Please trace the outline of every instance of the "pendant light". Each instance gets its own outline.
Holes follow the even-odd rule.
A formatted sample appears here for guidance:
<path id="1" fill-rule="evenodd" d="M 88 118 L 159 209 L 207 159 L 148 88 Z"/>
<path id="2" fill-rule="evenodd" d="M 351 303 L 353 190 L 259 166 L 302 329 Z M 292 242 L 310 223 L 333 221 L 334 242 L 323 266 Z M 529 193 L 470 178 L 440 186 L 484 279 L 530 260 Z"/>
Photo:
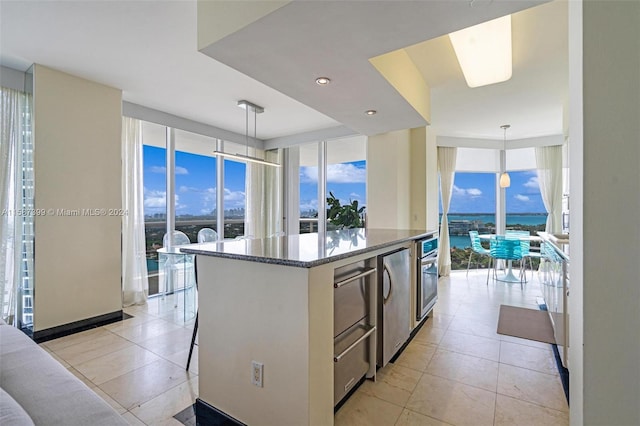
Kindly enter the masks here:
<path id="1" fill-rule="evenodd" d="M 245 138 L 246 150 L 245 154 L 235 153 L 237 154 L 232 154 L 216 150 L 213 152 L 214 156 L 221 156 L 221 157 L 234 159 L 239 161 L 248 162 L 277 167 L 281 167 L 280 164 L 268 161 L 254 156 L 250 156 L 248 152 L 249 146 L 249 112 L 252 111 L 254 115 L 254 133 L 253 138 L 256 139 L 256 122 L 257 114 L 264 112 L 264 108 L 245 100 L 239 100 L 237 106 L 245 110 Z"/>
<path id="2" fill-rule="evenodd" d="M 501 151 L 500 161 L 501 165 L 501 173 L 499 181 L 499 186 L 502 188 L 506 188 L 510 186 L 510 178 L 506 170 L 506 132 L 510 127 L 510 125 L 506 124 L 500 126 L 504 131 L 503 148 Z"/>

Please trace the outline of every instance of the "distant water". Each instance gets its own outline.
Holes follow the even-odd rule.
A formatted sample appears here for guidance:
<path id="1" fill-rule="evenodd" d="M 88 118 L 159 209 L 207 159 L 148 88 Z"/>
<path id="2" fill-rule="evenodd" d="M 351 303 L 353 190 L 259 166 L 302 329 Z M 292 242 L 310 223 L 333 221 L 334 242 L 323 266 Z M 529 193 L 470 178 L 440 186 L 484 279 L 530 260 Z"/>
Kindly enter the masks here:
<path id="1" fill-rule="evenodd" d="M 506 214 L 506 226 L 517 224 L 533 226 L 546 224 L 547 214 L 545 213 L 543 214 Z M 455 214 L 449 214 L 448 217 L 449 221 L 456 220 L 466 220 L 473 221 L 478 220 L 484 223 L 491 223 L 495 224 L 495 215 L 485 214 L 469 214 L 465 215 Z M 470 240 L 468 236 L 450 236 L 451 247 L 463 248 L 470 247 Z"/>

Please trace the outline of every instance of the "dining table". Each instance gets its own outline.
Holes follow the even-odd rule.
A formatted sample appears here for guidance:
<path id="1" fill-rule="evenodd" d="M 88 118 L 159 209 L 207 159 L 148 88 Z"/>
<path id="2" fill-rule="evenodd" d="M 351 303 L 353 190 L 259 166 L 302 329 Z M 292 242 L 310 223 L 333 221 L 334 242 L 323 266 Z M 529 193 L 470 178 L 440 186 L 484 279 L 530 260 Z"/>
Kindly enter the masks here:
<path id="1" fill-rule="evenodd" d="M 522 280 L 513 274 L 512 267 L 512 261 L 510 258 L 507 262 L 507 271 L 503 277 L 497 276 L 496 279 L 500 281 L 507 282 L 518 282 L 518 283 Z M 524 235 L 509 235 L 508 238 L 511 239 L 517 239 L 521 240 L 526 238 L 531 242 L 541 242 L 542 240 L 539 236 L 529 235 L 528 236 Z M 480 240 L 490 241 L 493 237 L 508 237 L 504 234 L 479 234 Z"/>

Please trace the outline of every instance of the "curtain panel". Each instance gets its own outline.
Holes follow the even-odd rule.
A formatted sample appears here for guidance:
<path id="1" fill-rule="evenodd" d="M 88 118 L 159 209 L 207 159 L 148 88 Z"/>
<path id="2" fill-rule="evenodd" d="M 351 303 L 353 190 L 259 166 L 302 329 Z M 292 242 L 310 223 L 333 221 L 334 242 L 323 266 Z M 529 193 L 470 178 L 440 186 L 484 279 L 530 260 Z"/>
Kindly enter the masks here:
<path id="1" fill-rule="evenodd" d="M 262 238 L 272 236 L 282 232 L 282 207 L 283 203 L 282 186 L 282 168 L 247 162 L 246 198 L 245 235 L 257 238 Z M 282 149 L 265 151 L 265 160 L 282 164 Z"/>
<path id="2" fill-rule="evenodd" d="M 457 147 L 437 147 L 437 153 L 438 169 L 440 177 L 440 187 L 443 213 L 441 222 L 439 238 L 438 268 L 440 276 L 449 276 L 451 269 L 451 260 L 449 232 L 447 215 L 448 213 L 451 199 L 456 166 Z"/>
<path id="3" fill-rule="evenodd" d="M 146 260 L 145 228 L 143 204 L 143 153 L 142 128 L 140 120 L 127 117 L 123 117 L 122 128 L 122 205 L 127 214 L 123 215 L 122 222 L 122 269 L 123 307 L 146 304 L 148 293 L 148 274 Z"/>
<path id="4" fill-rule="evenodd" d="M 15 266 L 16 234 L 18 230 L 14 224 L 15 217 L 13 213 L 17 206 L 15 199 L 15 183 L 17 152 L 20 146 L 22 131 L 21 113 L 24 101 L 24 94 L 13 89 L 0 88 L 1 106 L 0 129 L 0 209 L 1 213 L 0 218 L 0 303 L 2 319 L 9 324 L 15 324 L 15 312 L 16 286 Z"/>
<path id="5" fill-rule="evenodd" d="M 535 147 L 535 153 L 538 179 L 542 199 L 546 210 L 548 214 L 545 231 L 551 233 L 560 232 L 562 229 L 561 213 L 562 207 L 562 145 L 554 145 L 556 146 Z"/>

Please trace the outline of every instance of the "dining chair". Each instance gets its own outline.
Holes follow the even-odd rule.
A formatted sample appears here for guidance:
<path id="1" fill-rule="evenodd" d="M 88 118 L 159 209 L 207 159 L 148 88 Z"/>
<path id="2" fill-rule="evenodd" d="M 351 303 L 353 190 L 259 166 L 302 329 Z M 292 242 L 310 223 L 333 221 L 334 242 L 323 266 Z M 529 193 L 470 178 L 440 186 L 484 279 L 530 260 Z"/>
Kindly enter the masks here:
<path id="1" fill-rule="evenodd" d="M 491 264 L 493 259 L 490 255 L 490 252 L 481 245 L 481 242 L 478 231 L 469 231 L 469 235 L 471 242 L 471 250 L 468 262 L 467 277 L 470 268 L 470 264 L 472 257 L 474 253 L 481 256 L 488 256 L 490 260 L 489 269 L 491 269 Z"/>
<path id="2" fill-rule="evenodd" d="M 200 229 L 197 235 L 197 242 L 200 243 L 210 242 L 214 242 L 218 240 L 218 235 L 216 231 L 210 228 L 203 228 L 201 229 Z"/>
<path id="3" fill-rule="evenodd" d="M 522 251 L 519 239 L 512 239 L 505 236 L 495 236 L 490 239 L 490 255 L 493 259 L 494 269 L 494 279 L 497 279 L 497 260 L 503 260 L 507 261 L 520 260 L 522 259 Z M 520 280 L 521 288 L 523 288 L 522 276 L 520 276 Z M 487 275 L 487 285 L 488 285 L 490 269 Z M 508 271 L 511 272 L 511 264 Z"/>
<path id="4" fill-rule="evenodd" d="M 176 290 L 175 285 L 179 280 L 179 276 L 183 275 L 184 289 L 185 291 L 195 284 L 195 280 L 194 255 L 175 253 L 165 253 L 162 257 L 159 267 L 164 273 L 163 288 L 164 286 L 164 295 L 173 293 Z M 173 246 L 186 245 L 191 243 L 187 235 L 180 231 L 173 231 Z M 165 233 L 163 237 L 163 244 L 164 248 L 168 248 L 169 244 L 169 234 Z"/>
<path id="5" fill-rule="evenodd" d="M 508 239 L 517 239 L 520 241 L 521 251 L 522 257 L 520 261 L 520 275 L 527 283 L 526 276 L 526 260 L 529 259 L 530 266 L 533 272 L 530 248 L 530 231 L 524 230 L 505 230 L 505 237 Z"/>

